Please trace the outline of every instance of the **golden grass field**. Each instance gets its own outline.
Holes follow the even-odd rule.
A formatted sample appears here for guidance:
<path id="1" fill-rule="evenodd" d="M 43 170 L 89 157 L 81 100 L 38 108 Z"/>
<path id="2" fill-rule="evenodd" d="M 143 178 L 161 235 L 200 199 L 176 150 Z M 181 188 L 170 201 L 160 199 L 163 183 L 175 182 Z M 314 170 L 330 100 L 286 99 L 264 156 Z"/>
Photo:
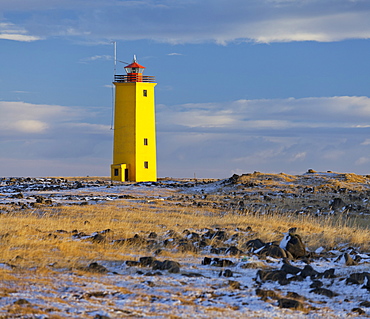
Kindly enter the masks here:
<path id="1" fill-rule="evenodd" d="M 2 304 L 2 298 L 27 289 L 31 285 L 52 289 L 56 286 L 55 278 L 71 273 L 76 284 L 82 286 L 84 281 L 92 284 L 96 279 L 97 274 L 92 275 L 87 266 L 93 262 L 102 260 L 109 263 L 121 263 L 127 260 L 136 260 L 141 256 L 150 256 L 156 248 L 138 243 L 113 244 L 117 240 L 131 238 L 136 235 L 147 238 L 152 231 L 162 238 L 169 232 L 182 235 L 184 230 L 225 229 L 232 234 L 235 229 L 245 229 L 249 227 L 253 230 L 238 240 L 239 248 L 250 239 L 259 238 L 266 242 L 282 240 L 284 234 L 289 228 L 296 227 L 309 250 L 314 251 L 318 248 L 334 249 L 343 244 L 356 247 L 362 251 L 369 251 L 370 232 L 366 218 L 349 218 L 340 215 L 318 217 L 306 215 L 282 214 L 278 211 L 262 215 L 252 211 L 229 211 L 209 205 L 196 206 L 179 204 L 179 200 L 160 200 L 155 197 L 158 192 L 162 197 L 183 198 L 186 194 L 185 190 L 180 197 L 178 189 L 158 189 L 152 188 L 134 192 L 135 200 L 126 199 L 110 201 L 93 205 L 72 205 L 48 206 L 19 210 L 8 205 L 0 206 L 0 244 L 0 285 L 0 318 L 32 318 L 38 314 L 44 314 L 48 318 L 63 318 L 66 314 L 58 315 L 58 310 L 52 310 L 21 303 Z M 199 261 L 205 256 L 200 252 L 181 252 L 174 250 L 166 250 L 157 258 L 164 259 L 186 260 L 192 258 Z M 104 235 L 104 240 L 95 242 L 91 238 L 91 234 L 109 229 Z M 290 183 L 296 179 L 292 176 L 280 175 L 278 178 Z M 210 194 L 206 201 L 216 201 L 221 195 Z M 231 305 L 226 311 L 226 317 L 233 317 Z M 57 296 L 53 296 L 54 302 L 67 303 Z M 81 234 L 79 239 L 74 238 L 71 234 Z M 122 292 L 128 288 L 115 288 Z M 272 180 L 266 178 L 271 188 Z M 175 297 L 181 301 L 181 295 Z M 127 316 L 135 317 L 131 312 Z M 168 314 L 168 318 L 177 316 Z M 342 182 L 349 183 L 348 179 Z M 137 317 L 147 316 L 143 314 Z M 191 304 L 190 300 L 185 301 Z"/>
<path id="2" fill-rule="evenodd" d="M 54 208 L 45 207 L 41 212 L 26 211 L 22 212 L 17 211 L 0 215 L 0 230 L 1 242 L 0 249 L 1 263 L 13 263 L 21 267 L 45 267 L 53 263 L 57 267 L 74 267 L 81 266 L 98 259 L 114 260 L 123 258 L 118 254 L 134 252 L 138 254 L 148 253 L 146 247 L 137 246 L 133 247 L 117 246 L 106 243 L 93 245 L 90 241 L 77 241 L 71 239 L 71 232 L 75 230 L 88 234 L 107 229 L 111 230 L 106 237 L 110 241 L 132 237 L 136 234 L 147 235 L 152 231 L 162 235 L 170 229 L 180 234 L 186 229 L 193 229 L 213 228 L 230 229 L 251 227 L 253 231 L 253 237 L 257 237 L 267 242 L 282 239 L 284 233 L 291 227 L 297 227 L 308 248 L 314 250 L 321 246 L 333 247 L 339 243 L 347 243 L 365 250 L 369 249 L 370 230 L 348 220 L 332 216 L 319 218 L 306 216 L 282 216 L 278 214 L 258 215 L 249 213 L 241 215 L 236 213 L 224 214 L 221 210 L 205 208 L 181 207 L 165 201 L 154 201 L 121 205 L 120 201 L 96 205 L 82 206 L 78 205 Z M 243 241 L 251 239 L 247 237 Z"/>

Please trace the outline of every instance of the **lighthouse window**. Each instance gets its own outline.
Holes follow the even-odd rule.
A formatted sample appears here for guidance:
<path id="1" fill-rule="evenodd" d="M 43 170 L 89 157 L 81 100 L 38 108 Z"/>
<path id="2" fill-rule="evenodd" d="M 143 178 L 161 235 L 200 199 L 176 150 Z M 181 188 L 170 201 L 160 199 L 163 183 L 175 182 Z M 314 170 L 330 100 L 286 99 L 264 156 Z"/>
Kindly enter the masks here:
<path id="1" fill-rule="evenodd" d="M 143 96 L 146 97 L 147 97 L 147 90 L 143 90 Z"/>
<path id="2" fill-rule="evenodd" d="M 148 144 L 148 139 L 146 138 L 144 138 L 144 145 L 147 146 Z"/>
<path id="3" fill-rule="evenodd" d="M 148 165 L 149 167 L 148 162 L 149 161 L 145 161 L 144 164 L 144 168 L 147 169 L 148 169 Z"/>
<path id="4" fill-rule="evenodd" d="M 119 176 L 119 169 L 114 169 L 114 176 Z"/>

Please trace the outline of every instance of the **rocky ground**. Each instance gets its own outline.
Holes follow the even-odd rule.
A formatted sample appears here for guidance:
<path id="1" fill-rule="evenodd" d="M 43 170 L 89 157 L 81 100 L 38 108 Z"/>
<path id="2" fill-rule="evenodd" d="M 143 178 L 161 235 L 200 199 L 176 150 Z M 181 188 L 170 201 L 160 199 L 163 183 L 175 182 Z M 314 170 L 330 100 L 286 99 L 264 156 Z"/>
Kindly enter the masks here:
<path id="1" fill-rule="evenodd" d="M 364 176 L 329 172 L 323 173 L 318 173 L 311 170 L 305 174 L 296 176 L 284 174 L 266 174 L 255 172 L 251 174 L 235 175 L 228 179 L 222 180 L 181 180 L 163 179 L 157 182 L 141 183 L 112 183 L 107 179 L 81 178 L 77 179 L 53 178 L 0 178 L 0 204 L 6 204 L 18 209 L 48 205 L 75 204 L 87 204 L 100 201 L 140 197 L 140 187 L 150 187 L 158 189 L 173 189 L 181 191 L 174 195 L 165 197 L 167 201 L 177 202 L 181 205 L 206 206 L 228 210 L 236 210 L 242 212 L 253 212 L 264 213 L 272 211 L 284 213 L 326 215 L 338 213 L 349 215 L 370 215 L 370 175 Z M 156 190 L 154 197 L 158 197 L 162 194 Z M 121 194 L 127 190 L 129 194 Z M 134 194 L 136 189 L 139 194 Z"/>
<path id="2" fill-rule="evenodd" d="M 183 229 L 180 233 L 165 228 L 162 232 L 151 232 L 113 240 L 109 238 L 110 229 L 98 229 L 93 233 L 56 229 L 51 235 L 77 241 L 88 241 L 95 244 L 147 247 L 150 254 L 133 253 L 124 257 L 122 261 L 95 260 L 82 269 L 62 269 L 53 264 L 49 266 L 52 272 L 43 274 L 33 269 L 18 271 L 15 261 L 3 260 L 0 267 L 8 275 L 1 281 L 0 304 L 0 318 L 139 318 L 143 317 L 158 318 L 281 318 L 361 318 L 370 317 L 370 252 L 342 243 L 332 247 L 319 247 L 313 251 L 307 248 L 298 228 L 286 229 L 284 239 L 267 243 L 259 238 L 251 227 L 231 229 L 204 228 L 200 229 Z M 57 207 L 61 205 L 91 205 L 114 200 L 133 203 L 148 202 L 155 200 L 165 201 L 170 205 L 205 208 L 215 208 L 226 214 L 282 214 L 319 216 L 338 215 L 348 218 L 360 218 L 365 228 L 369 213 L 370 177 L 352 174 L 308 172 L 300 176 L 255 173 L 242 175 L 223 180 L 164 180 L 154 183 L 112 183 L 105 179 L 64 179 L 0 178 L 0 196 L 1 214 L 45 207 Z M 178 252 L 180 257 L 167 257 L 167 253 Z"/>

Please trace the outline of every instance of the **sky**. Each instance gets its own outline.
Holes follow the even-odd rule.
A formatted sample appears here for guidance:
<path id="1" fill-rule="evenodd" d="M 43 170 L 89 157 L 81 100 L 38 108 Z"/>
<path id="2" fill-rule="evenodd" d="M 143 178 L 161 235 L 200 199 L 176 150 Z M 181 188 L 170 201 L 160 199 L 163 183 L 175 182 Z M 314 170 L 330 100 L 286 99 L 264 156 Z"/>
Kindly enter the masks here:
<path id="1" fill-rule="evenodd" d="M 309 170 L 370 174 L 370 1 L 366 0 L 28 0 L 0 0 L 0 176 L 109 176 L 112 159 L 112 82 L 114 71 L 113 41 L 117 43 L 117 74 L 125 74 L 123 67 L 136 55 L 138 63 L 146 67 L 144 74 L 156 76 L 157 169 L 159 177 L 227 178 L 232 175 L 255 172 L 301 174 Z"/>

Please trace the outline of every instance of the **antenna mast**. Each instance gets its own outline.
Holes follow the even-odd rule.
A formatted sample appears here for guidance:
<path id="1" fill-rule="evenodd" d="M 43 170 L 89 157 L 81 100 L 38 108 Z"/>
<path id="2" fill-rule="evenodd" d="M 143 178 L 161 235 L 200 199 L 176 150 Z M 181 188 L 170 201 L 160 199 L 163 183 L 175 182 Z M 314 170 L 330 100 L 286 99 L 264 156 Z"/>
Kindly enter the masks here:
<path id="1" fill-rule="evenodd" d="M 113 84 L 112 87 L 112 111 L 111 124 L 111 128 L 109 129 L 113 130 L 114 122 L 114 114 L 115 96 L 115 88 Z M 117 52 L 116 41 L 113 41 L 114 59 L 114 74 L 113 81 L 115 81 L 116 74 L 117 58 Z"/>
<path id="2" fill-rule="evenodd" d="M 117 58 L 117 52 L 116 43 L 117 42 L 113 41 L 114 53 L 114 77 L 116 74 Z"/>

